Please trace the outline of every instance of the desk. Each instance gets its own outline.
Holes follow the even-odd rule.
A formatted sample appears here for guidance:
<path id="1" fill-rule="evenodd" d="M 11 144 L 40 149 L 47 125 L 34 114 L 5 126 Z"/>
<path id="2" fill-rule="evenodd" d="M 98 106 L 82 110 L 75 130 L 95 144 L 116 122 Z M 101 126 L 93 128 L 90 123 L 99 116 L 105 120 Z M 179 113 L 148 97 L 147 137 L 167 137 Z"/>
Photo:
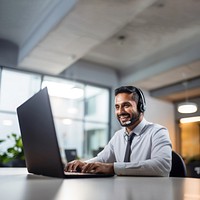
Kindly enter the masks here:
<path id="1" fill-rule="evenodd" d="M 68 179 L 62 179 L 46 177 L 28 174 L 26 168 L 0 168 L 0 199 L 3 200 L 75 200 L 200 200 L 200 179 L 190 178 L 146 177 L 131 177 L 117 176 L 106 178 Z"/>

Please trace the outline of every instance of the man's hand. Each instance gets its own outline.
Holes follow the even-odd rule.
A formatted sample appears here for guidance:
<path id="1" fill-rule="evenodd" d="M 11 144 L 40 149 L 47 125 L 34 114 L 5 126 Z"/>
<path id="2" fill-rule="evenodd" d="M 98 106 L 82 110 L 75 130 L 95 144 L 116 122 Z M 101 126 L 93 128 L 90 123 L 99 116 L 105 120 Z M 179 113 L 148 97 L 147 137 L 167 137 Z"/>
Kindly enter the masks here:
<path id="1" fill-rule="evenodd" d="M 113 163 L 106 163 L 97 162 L 93 163 L 85 163 L 82 167 L 82 171 L 80 172 L 87 173 L 94 173 L 109 174 L 114 174 L 114 168 Z"/>
<path id="2" fill-rule="evenodd" d="M 82 171 L 83 166 L 87 164 L 87 163 L 79 161 L 80 160 L 75 160 L 70 162 L 65 166 L 64 171 L 69 172 L 73 172 L 78 171 L 78 172 Z"/>
<path id="3" fill-rule="evenodd" d="M 93 173 L 110 174 L 114 174 L 114 167 L 113 163 L 100 163 L 102 162 L 86 163 L 78 160 L 74 160 L 74 161 L 69 162 L 64 169 L 67 172 L 74 172 L 76 171 L 84 173 Z"/>

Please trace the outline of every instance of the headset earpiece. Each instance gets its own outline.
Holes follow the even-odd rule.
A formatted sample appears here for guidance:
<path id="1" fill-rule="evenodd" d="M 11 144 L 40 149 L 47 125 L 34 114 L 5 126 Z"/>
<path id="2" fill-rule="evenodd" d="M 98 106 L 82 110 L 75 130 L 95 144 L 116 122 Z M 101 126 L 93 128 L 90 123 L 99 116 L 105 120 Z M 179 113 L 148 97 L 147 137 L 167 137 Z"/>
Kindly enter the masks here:
<path id="1" fill-rule="evenodd" d="M 139 96 L 138 106 L 138 110 L 143 113 L 146 109 L 146 103 L 145 98 L 143 93 L 139 88 L 135 88 L 137 93 Z"/>

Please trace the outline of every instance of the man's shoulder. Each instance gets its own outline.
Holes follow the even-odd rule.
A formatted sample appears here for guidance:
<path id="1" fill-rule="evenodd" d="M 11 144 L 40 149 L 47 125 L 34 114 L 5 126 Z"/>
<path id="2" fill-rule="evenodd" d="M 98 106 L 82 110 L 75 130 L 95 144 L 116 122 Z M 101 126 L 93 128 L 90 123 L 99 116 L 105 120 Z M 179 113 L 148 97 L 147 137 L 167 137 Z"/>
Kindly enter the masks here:
<path id="1" fill-rule="evenodd" d="M 146 129 L 149 130 L 153 131 L 155 133 L 160 131 L 164 131 L 164 132 L 169 130 L 164 126 L 160 124 L 151 122 L 147 122 L 145 126 Z"/>
<path id="2" fill-rule="evenodd" d="M 152 128 L 161 129 L 166 129 L 166 127 L 160 124 L 154 123 L 150 123 L 150 126 L 154 127 Z"/>
<path id="3" fill-rule="evenodd" d="M 166 129 L 166 127 L 160 124 L 154 122 L 150 122 L 146 120 L 145 121 L 145 126 L 152 128 L 159 129 Z"/>

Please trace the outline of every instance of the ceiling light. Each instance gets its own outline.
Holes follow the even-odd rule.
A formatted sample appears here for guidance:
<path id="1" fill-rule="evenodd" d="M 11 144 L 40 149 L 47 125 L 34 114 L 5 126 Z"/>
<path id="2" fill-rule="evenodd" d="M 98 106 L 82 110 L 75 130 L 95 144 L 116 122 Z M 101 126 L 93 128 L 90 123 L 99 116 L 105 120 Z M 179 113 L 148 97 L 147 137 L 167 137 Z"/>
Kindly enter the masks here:
<path id="1" fill-rule="evenodd" d="M 3 125 L 6 126 L 12 126 L 13 123 L 12 120 L 3 120 Z"/>
<path id="2" fill-rule="evenodd" d="M 197 111 L 197 104 L 190 102 L 186 102 L 178 104 L 178 112 L 183 113 L 193 113 Z"/>
<path id="3" fill-rule="evenodd" d="M 73 86 L 72 84 L 68 84 L 56 82 L 50 81 L 43 81 L 42 86 L 42 88 L 47 87 L 48 89 L 49 95 L 53 96 L 67 98 L 68 96 L 68 92 L 66 91 L 69 91 Z"/>
<path id="4" fill-rule="evenodd" d="M 178 112 L 183 113 L 195 113 L 197 111 L 197 107 L 198 108 L 196 103 L 190 102 L 188 100 L 188 82 L 186 81 L 182 83 L 185 89 L 185 99 L 186 101 L 182 103 L 178 104 Z M 183 75 L 182 73 L 183 77 L 187 76 L 183 73 Z"/>
<path id="5" fill-rule="evenodd" d="M 182 118 L 180 119 L 180 123 L 189 123 L 196 122 L 200 121 L 200 116 L 196 116 L 194 117 Z"/>
<path id="6" fill-rule="evenodd" d="M 74 87 L 74 85 L 72 84 L 59 83 L 50 81 L 43 81 L 42 86 L 42 88 L 47 87 L 48 89 L 49 94 L 52 96 L 64 98 L 73 99 L 77 99 L 83 97 L 84 93 L 84 90 L 82 88 Z"/>
<path id="7" fill-rule="evenodd" d="M 65 125 L 71 125 L 72 124 L 72 120 L 70 119 L 66 119 L 68 118 L 64 119 L 63 118 L 62 123 Z"/>
<path id="8" fill-rule="evenodd" d="M 73 114 L 77 114 L 78 113 L 78 109 L 73 107 L 72 107 L 68 109 L 68 113 Z"/>
<path id="9" fill-rule="evenodd" d="M 79 88 L 75 87 L 70 90 L 70 95 L 71 99 L 77 99 L 83 97 L 84 93 L 83 89 L 81 88 Z"/>

